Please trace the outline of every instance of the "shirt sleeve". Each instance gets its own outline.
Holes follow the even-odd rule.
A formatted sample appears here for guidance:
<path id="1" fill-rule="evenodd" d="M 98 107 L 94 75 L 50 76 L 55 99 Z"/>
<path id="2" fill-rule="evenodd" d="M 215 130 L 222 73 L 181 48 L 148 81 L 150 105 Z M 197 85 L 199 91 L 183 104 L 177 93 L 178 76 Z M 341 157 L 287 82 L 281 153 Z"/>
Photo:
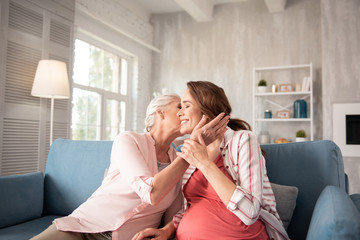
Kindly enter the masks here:
<path id="1" fill-rule="evenodd" d="M 111 155 L 111 165 L 108 171 L 118 171 L 125 181 L 127 181 L 131 187 L 144 202 L 151 204 L 150 193 L 152 189 L 153 183 L 153 175 L 148 164 L 150 159 L 145 159 L 144 152 L 140 149 L 147 147 L 145 141 L 141 142 L 137 141 L 134 137 L 129 134 L 119 134 L 115 139 L 113 143 Z M 146 156 L 147 158 L 151 158 L 153 156 Z"/>
<path id="2" fill-rule="evenodd" d="M 163 220 L 165 224 L 166 224 L 172 220 L 173 220 L 174 216 L 182 209 L 183 203 L 183 196 L 179 185 L 175 187 L 178 189 L 178 194 L 177 196 L 169 207 L 170 208 L 167 208 L 163 216 Z"/>
<path id="3" fill-rule="evenodd" d="M 234 171 L 238 176 L 239 181 L 227 207 L 231 211 L 236 215 L 247 225 L 251 225 L 259 218 L 261 207 L 261 203 L 264 166 L 265 163 L 255 134 L 249 131 L 241 131 L 241 133 L 234 136 L 234 138 L 239 138 L 237 142 L 239 142 L 237 150 L 234 146 L 230 153 L 234 159 L 236 164 L 233 165 Z M 233 142 L 235 139 L 232 139 Z"/>

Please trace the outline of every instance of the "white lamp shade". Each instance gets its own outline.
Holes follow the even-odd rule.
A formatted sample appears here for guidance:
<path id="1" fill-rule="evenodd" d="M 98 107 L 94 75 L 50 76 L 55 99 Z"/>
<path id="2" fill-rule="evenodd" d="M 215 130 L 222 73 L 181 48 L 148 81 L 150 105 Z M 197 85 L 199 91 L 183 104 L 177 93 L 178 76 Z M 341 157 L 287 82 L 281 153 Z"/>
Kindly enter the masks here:
<path id="1" fill-rule="evenodd" d="M 32 96 L 47 98 L 54 98 L 65 99 L 70 97 L 69 89 L 69 84 L 67 68 L 65 63 L 60 61 L 52 60 L 40 60 L 37 68 L 31 93 Z"/>

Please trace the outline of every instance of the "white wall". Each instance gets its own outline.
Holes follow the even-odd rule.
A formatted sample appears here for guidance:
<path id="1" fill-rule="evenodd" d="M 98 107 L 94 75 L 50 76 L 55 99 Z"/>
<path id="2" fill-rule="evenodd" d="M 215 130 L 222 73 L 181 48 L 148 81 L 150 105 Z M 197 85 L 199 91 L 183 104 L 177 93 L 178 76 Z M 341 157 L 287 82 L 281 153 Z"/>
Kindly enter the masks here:
<path id="1" fill-rule="evenodd" d="M 327 0 L 322 0 L 321 4 L 322 18 L 322 71 L 323 79 L 322 83 L 323 99 L 323 135 L 324 139 L 333 139 L 333 103 L 360 103 L 360 47 L 359 43 L 360 39 L 360 1 L 356 0 L 337 1 Z M 360 157 L 344 157 L 345 172 L 349 175 L 350 181 L 349 189 L 351 193 L 360 193 Z"/>

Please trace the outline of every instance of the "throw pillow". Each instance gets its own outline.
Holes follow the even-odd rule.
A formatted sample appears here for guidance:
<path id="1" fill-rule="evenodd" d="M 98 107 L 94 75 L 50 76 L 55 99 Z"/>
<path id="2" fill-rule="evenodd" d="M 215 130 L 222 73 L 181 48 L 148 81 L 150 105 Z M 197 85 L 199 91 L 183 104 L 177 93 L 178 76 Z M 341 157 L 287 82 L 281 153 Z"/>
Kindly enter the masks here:
<path id="1" fill-rule="evenodd" d="M 276 203 L 276 208 L 285 228 L 286 231 L 288 227 L 288 225 L 289 225 L 296 205 L 296 201 L 298 193 L 298 188 L 293 186 L 288 186 L 271 183 L 271 186 L 275 197 Z"/>
<path id="2" fill-rule="evenodd" d="M 337 239 L 345 240 L 360 239 L 360 213 L 349 196 L 344 190 L 338 187 L 329 185 L 328 184 L 321 193 L 316 203 L 312 216 L 306 239 L 309 240 L 332 240 Z"/>

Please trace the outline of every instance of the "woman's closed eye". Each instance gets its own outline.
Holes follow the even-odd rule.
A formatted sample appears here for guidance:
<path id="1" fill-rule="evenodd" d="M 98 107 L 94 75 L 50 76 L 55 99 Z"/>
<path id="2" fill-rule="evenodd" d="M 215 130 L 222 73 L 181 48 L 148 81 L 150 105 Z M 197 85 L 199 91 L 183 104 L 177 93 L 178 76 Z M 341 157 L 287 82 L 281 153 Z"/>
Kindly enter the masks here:
<path id="1" fill-rule="evenodd" d="M 185 109 L 190 107 L 190 105 L 182 105 L 181 104 L 180 109 Z"/>

